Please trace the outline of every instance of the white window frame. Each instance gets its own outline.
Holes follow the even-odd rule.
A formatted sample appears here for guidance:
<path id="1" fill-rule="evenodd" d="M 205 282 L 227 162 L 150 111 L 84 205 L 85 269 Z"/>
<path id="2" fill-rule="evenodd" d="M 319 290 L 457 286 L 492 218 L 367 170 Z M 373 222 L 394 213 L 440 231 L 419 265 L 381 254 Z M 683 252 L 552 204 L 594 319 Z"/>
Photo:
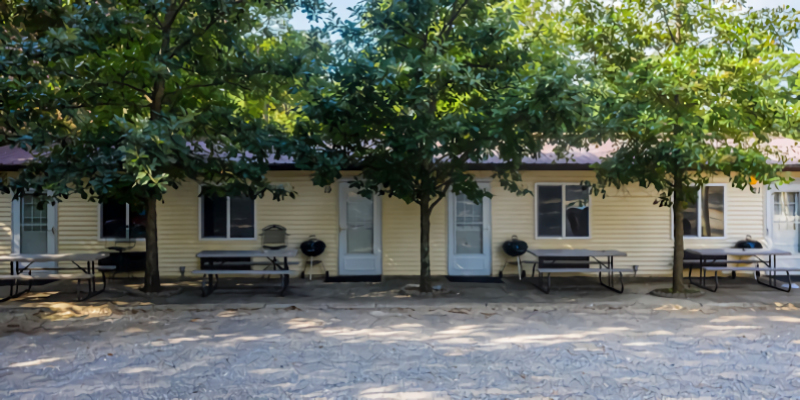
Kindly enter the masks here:
<path id="1" fill-rule="evenodd" d="M 702 191 L 700 187 L 689 187 L 688 189 L 696 188 L 697 192 L 697 236 L 687 236 L 685 231 L 684 234 L 684 240 L 688 239 L 693 240 L 697 239 L 704 240 L 722 240 L 727 239 L 728 215 L 728 206 L 729 200 L 727 184 L 723 183 L 710 183 L 702 186 L 705 187 L 710 187 L 714 186 L 723 187 L 723 214 L 724 212 L 723 221 L 723 236 L 710 236 L 706 237 L 702 236 L 702 206 L 700 208 Z M 671 217 L 673 233 L 671 236 L 674 238 L 674 212 L 671 207 Z"/>
<path id="2" fill-rule="evenodd" d="M 212 241 L 219 240 L 232 241 L 253 240 L 257 238 L 256 228 L 257 224 L 257 214 L 256 201 L 253 199 L 253 237 L 230 237 L 230 224 L 231 220 L 230 211 L 230 196 L 225 196 L 226 200 L 226 237 L 203 237 L 203 200 L 205 196 L 199 195 L 198 198 L 198 239 L 204 241 Z M 199 188 L 199 193 L 202 193 L 202 187 Z"/>
<path id="3" fill-rule="evenodd" d="M 130 207 L 129 203 L 125 203 L 126 207 L 125 213 L 126 231 L 126 237 L 103 237 L 103 220 L 102 203 L 98 203 L 98 228 L 97 233 L 99 241 L 115 241 L 122 240 L 145 241 L 147 238 L 130 238 Z"/>
<path id="4" fill-rule="evenodd" d="M 565 186 L 583 186 L 579 183 L 571 182 L 539 182 L 534 185 L 535 189 L 534 196 L 534 217 L 535 239 L 579 240 L 584 240 L 592 238 L 592 202 L 592 196 L 590 192 L 586 207 L 589 207 L 588 230 L 588 236 L 576 236 L 566 237 L 566 212 L 567 206 Z M 538 198 L 539 194 L 538 190 L 540 186 L 560 186 L 562 194 L 562 229 L 561 236 L 543 236 L 538 233 L 539 226 L 538 222 L 539 218 L 538 209 Z"/>

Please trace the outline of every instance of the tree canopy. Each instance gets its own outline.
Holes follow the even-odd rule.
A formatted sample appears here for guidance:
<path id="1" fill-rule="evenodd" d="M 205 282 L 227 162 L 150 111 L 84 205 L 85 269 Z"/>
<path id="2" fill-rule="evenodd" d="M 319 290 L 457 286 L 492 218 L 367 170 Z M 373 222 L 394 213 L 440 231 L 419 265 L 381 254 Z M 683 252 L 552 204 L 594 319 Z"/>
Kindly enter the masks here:
<path id="1" fill-rule="evenodd" d="M 545 143 L 575 129 L 574 123 L 584 108 L 575 83 L 576 70 L 568 59 L 562 57 L 545 35 L 526 35 L 517 23 L 516 8 L 502 1 L 454 0 L 409 0 L 405 1 L 365 1 L 353 10 L 358 21 L 345 21 L 338 29 L 342 39 L 335 47 L 335 62 L 326 70 L 333 85 L 319 87 L 304 111 L 304 118 L 297 126 L 299 135 L 317 138 L 320 146 L 343 152 L 360 172 L 353 184 L 366 196 L 383 193 L 421 206 L 421 290 L 430 291 L 429 231 L 431 210 L 452 191 L 478 203 L 492 194 L 478 186 L 471 171 L 477 163 L 494 158 L 498 164 L 495 175 L 507 190 L 526 192 L 518 183 L 520 166 L 524 157 L 537 155 Z"/>
<path id="2" fill-rule="evenodd" d="M 612 4 L 596 0 L 576 0 L 564 11 L 565 25 L 579 58 L 591 76 L 591 92 L 599 111 L 591 125 L 597 129 L 585 131 L 587 142 L 614 141 L 617 150 L 596 166 L 597 178 L 595 193 L 604 193 L 606 187 L 635 183 L 659 191 L 659 205 L 673 207 L 675 248 L 672 291 L 683 291 L 683 211 L 697 201 L 697 188 L 705 186 L 714 175 L 725 174 L 733 187 L 756 191 L 760 186 L 784 182 L 787 177 L 781 173 L 786 157 L 769 144 L 777 136 L 795 137 L 798 129 L 798 56 L 790 46 L 800 30 L 800 14 L 788 7 L 760 10 L 748 9 L 743 1 L 709 2 L 705 0 L 683 0 L 668 2 L 653 0 L 622 0 Z"/>
<path id="3" fill-rule="evenodd" d="M 320 48 L 316 39 L 294 31 L 277 21 L 288 13 L 299 8 L 313 17 L 325 4 L 311 0 L 244 1 L 240 0 L 169 0 L 66 2 L 46 0 L 19 0 L 3 4 L 0 37 L 1 110 L 4 140 L 31 151 L 36 157 L 9 185 L 17 194 L 33 189 L 38 195 L 59 199 L 74 194 L 93 201 L 127 203 L 147 210 L 147 264 L 144 291 L 159 290 L 156 219 L 156 203 L 170 187 L 176 188 L 187 179 L 203 181 L 203 191 L 213 195 L 238 194 L 255 197 L 271 191 L 277 199 L 287 193 L 271 187 L 265 176 L 270 160 L 303 144 L 285 136 L 289 111 L 281 104 L 294 93 L 305 62 Z"/>

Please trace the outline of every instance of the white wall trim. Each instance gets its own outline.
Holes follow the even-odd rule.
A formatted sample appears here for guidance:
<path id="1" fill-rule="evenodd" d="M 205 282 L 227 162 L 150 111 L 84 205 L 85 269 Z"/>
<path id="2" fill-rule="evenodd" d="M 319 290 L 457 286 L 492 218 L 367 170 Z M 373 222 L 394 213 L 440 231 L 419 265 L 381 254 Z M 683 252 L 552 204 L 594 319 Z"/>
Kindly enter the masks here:
<path id="1" fill-rule="evenodd" d="M 12 199 L 11 218 L 11 227 L 12 233 L 11 254 L 19 254 L 21 250 L 21 206 L 20 199 Z M 52 229 L 51 234 L 53 235 L 48 234 L 49 238 L 52 238 L 52 243 L 48 243 L 48 251 L 52 254 L 58 253 L 59 232 L 58 223 L 58 201 L 54 204 L 47 203 L 46 210 L 48 220 L 49 230 Z"/>
<path id="2" fill-rule="evenodd" d="M 21 220 L 20 199 L 12 199 L 12 245 L 11 250 L 12 254 L 19 254 L 21 242 L 20 241 L 20 230 Z"/>
<path id="3" fill-rule="evenodd" d="M 447 275 L 462 275 L 455 267 L 454 263 L 457 256 L 455 252 L 456 248 L 455 235 L 456 208 L 455 203 L 457 196 L 450 188 L 446 196 L 447 209 L 446 214 L 447 254 Z M 493 253 L 492 248 L 493 243 L 492 234 L 493 227 L 492 220 L 492 201 L 491 197 L 484 197 L 481 203 L 484 220 L 482 229 L 483 241 L 483 246 L 481 256 L 484 258 L 486 275 L 474 275 L 477 276 L 491 276 L 492 270 Z M 491 193 L 491 178 L 479 178 L 475 180 L 481 188 Z M 479 255 L 471 255 L 470 256 L 476 257 Z"/>
<path id="4" fill-rule="evenodd" d="M 373 254 L 348 254 L 346 234 L 347 227 L 346 214 L 346 196 L 350 188 L 349 185 L 354 179 L 349 177 L 338 180 L 337 206 L 338 214 L 337 216 L 339 229 L 337 237 L 338 243 L 338 275 L 353 275 L 352 272 L 347 270 L 347 258 L 349 257 L 353 260 L 367 260 L 374 257 L 375 274 L 383 275 L 382 260 L 383 262 L 382 243 L 382 231 L 383 227 L 382 218 L 382 203 L 381 196 L 376 193 L 372 195 L 373 215 Z"/>

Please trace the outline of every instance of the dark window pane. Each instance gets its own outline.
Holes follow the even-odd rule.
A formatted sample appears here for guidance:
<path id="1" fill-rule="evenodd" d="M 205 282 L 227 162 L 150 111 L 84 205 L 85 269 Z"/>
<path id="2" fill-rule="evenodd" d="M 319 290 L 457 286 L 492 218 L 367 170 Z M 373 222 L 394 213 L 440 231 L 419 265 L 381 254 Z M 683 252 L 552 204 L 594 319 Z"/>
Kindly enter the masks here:
<path id="1" fill-rule="evenodd" d="M 696 201 L 688 204 L 683 214 L 683 222 L 684 236 L 696 237 L 698 233 L 697 212 L 697 206 Z"/>
<path id="2" fill-rule="evenodd" d="M 230 238 L 252 238 L 255 236 L 254 231 L 254 204 L 252 199 L 244 197 L 230 197 L 230 216 L 231 220 L 230 233 Z"/>
<path id="3" fill-rule="evenodd" d="M 101 204 L 101 237 L 106 238 L 127 238 L 126 219 L 126 204 L 108 203 Z"/>
<path id="4" fill-rule="evenodd" d="M 566 205 L 566 237 L 589 237 L 589 190 L 577 185 L 570 185 L 565 187 Z"/>
<path id="5" fill-rule="evenodd" d="M 702 214 L 702 233 L 704 237 L 720 237 L 724 236 L 724 187 L 720 186 L 703 187 L 701 199 L 703 205 Z"/>
<path id="6" fill-rule="evenodd" d="M 538 211 L 537 220 L 539 236 L 562 236 L 562 186 L 538 186 Z"/>
<path id="7" fill-rule="evenodd" d="M 203 197 L 202 218 L 202 236 L 207 238 L 216 237 L 223 238 L 227 237 L 226 231 L 227 215 L 227 201 L 226 197 Z"/>
<path id="8" fill-rule="evenodd" d="M 146 234 L 145 230 L 146 225 L 146 221 L 145 210 L 143 206 L 138 208 L 130 205 L 129 210 L 129 238 L 145 238 Z"/>

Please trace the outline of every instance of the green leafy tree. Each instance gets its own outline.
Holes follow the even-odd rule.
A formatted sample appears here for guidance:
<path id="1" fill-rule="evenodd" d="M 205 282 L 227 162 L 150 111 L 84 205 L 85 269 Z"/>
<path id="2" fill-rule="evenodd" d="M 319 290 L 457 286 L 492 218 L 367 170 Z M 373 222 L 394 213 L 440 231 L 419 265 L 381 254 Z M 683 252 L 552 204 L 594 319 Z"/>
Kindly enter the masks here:
<path id="1" fill-rule="evenodd" d="M 524 157 L 537 155 L 545 143 L 575 129 L 572 124 L 583 111 L 583 102 L 575 85 L 577 71 L 545 36 L 525 34 L 515 21 L 515 13 L 520 11 L 501 1 L 469 0 L 389 0 L 363 2 L 353 10 L 358 22 L 344 22 L 339 29 L 341 40 L 334 47 L 336 62 L 328 67 L 329 85 L 318 88 L 304 111 L 304 118 L 296 125 L 299 135 L 316 140 L 319 148 L 341 151 L 361 173 L 353 183 L 365 197 L 377 193 L 386 194 L 420 206 L 420 291 L 430 291 L 430 217 L 433 209 L 452 191 L 479 203 L 491 194 L 478 186 L 471 172 L 476 164 L 492 157 L 498 165 L 495 175 L 507 190 L 525 194 L 526 189 L 518 184 L 520 166 Z"/>
<path id="2" fill-rule="evenodd" d="M 657 190 L 660 194 L 656 204 L 672 207 L 674 223 L 674 251 L 672 292 L 686 292 L 683 281 L 684 233 L 684 209 L 697 201 L 697 191 L 717 175 L 726 175 L 733 187 L 755 191 L 759 185 L 781 184 L 787 179 L 781 173 L 786 158 L 769 143 L 775 135 L 794 136 L 797 131 L 797 78 L 798 55 L 791 51 L 791 41 L 797 37 L 800 21 L 797 11 L 785 8 L 754 11 L 738 0 L 719 2 L 703 0 L 621 0 L 610 5 L 599 0 L 575 0 L 566 11 L 566 23 L 579 57 L 593 74 L 592 87 L 599 111 L 593 125 L 599 128 L 589 132 L 591 141 L 611 140 L 616 143 L 616 151 L 596 166 L 597 178 L 596 194 L 605 192 L 605 188 L 634 183 Z"/>
<path id="3" fill-rule="evenodd" d="M 19 195 L 30 189 L 46 199 L 62 199 L 74 194 L 93 201 L 127 203 L 146 212 L 146 265 L 144 291 L 159 291 L 156 206 L 166 191 L 190 179 L 204 182 L 203 192 L 210 195 L 239 194 L 255 198 L 271 191 L 276 199 L 287 193 L 271 187 L 265 177 L 270 159 L 298 146 L 284 135 L 290 111 L 276 105 L 291 98 L 304 64 L 318 47 L 315 42 L 276 21 L 299 7 L 313 16 L 323 7 L 314 1 L 170 0 L 69 2 L 48 0 L 2 2 L 3 27 L 0 31 L 1 121 L 5 140 L 32 151 L 36 158 L 8 186 Z"/>

